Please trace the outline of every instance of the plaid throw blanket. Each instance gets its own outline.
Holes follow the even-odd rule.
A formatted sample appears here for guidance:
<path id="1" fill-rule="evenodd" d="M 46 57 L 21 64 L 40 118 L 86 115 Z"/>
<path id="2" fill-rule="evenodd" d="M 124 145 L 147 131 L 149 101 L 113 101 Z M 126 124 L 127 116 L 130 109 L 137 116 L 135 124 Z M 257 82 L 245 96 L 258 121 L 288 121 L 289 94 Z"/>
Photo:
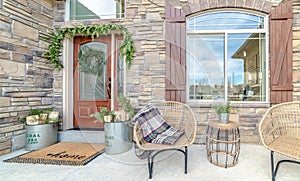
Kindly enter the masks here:
<path id="1" fill-rule="evenodd" d="M 184 134 L 184 131 L 175 129 L 166 123 L 166 122 L 161 115 L 158 109 L 152 104 L 148 104 L 148 105 L 140 110 L 131 120 L 132 124 L 134 124 L 137 120 L 140 125 L 142 130 L 143 136 L 146 141 L 151 143 L 162 144 L 173 144 L 178 140 L 180 136 Z M 136 148 L 136 155 L 140 158 L 145 158 L 145 153 L 141 150 L 137 149 L 137 146 Z"/>

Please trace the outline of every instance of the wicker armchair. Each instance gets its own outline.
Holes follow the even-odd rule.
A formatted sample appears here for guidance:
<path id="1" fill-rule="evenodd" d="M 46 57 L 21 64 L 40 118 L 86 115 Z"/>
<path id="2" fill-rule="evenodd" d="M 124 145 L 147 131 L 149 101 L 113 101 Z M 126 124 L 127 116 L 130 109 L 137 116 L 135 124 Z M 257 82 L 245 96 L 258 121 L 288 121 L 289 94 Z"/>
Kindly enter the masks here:
<path id="1" fill-rule="evenodd" d="M 187 172 L 187 155 L 188 153 L 187 146 L 193 144 L 196 134 L 196 123 L 192 109 L 187 105 L 179 102 L 169 101 L 165 102 L 158 103 L 154 105 L 156 106 L 167 123 L 175 128 L 180 130 L 184 130 L 185 132 L 175 143 L 171 145 L 167 144 L 157 144 L 146 142 L 143 138 L 143 134 L 140 126 L 138 122 L 135 123 L 133 131 L 134 139 L 138 148 L 147 152 L 148 152 L 148 164 L 149 178 L 152 179 L 153 165 L 153 161 L 155 156 L 160 153 L 164 151 L 173 150 L 181 151 L 184 155 L 185 162 L 185 175 Z M 180 149 L 184 147 L 184 150 Z"/>
<path id="2" fill-rule="evenodd" d="M 272 107 L 266 112 L 259 125 L 259 131 L 261 140 L 264 146 L 272 152 L 270 153 L 271 159 L 271 166 L 272 180 L 274 181 L 276 176 L 277 171 L 280 163 L 285 162 L 289 162 L 296 163 L 300 164 L 299 159 L 300 161 L 300 102 L 287 102 L 276 105 Z M 276 165 L 274 170 L 274 152 L 290 157 L 293 160 L 280 160 Z"/>

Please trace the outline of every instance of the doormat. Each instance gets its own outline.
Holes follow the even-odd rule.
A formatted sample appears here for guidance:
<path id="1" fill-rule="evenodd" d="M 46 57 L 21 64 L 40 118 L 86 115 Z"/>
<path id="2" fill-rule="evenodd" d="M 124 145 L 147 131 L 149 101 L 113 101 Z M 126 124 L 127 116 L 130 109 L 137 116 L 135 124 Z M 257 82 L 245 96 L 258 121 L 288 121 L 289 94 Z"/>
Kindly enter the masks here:
<path id="1" fill-rule="evenodd" d="M 104 144 L 79 143 L 73 142 L 62 142 L 55 144 L 45 148 L 27 153 L 8 159 L 3 162 L 19 163 L 23 163 L 44 164 L 63 165 L 80 166 L 85 165 L 98 156 L 104 152 L 105 146 Z"/>

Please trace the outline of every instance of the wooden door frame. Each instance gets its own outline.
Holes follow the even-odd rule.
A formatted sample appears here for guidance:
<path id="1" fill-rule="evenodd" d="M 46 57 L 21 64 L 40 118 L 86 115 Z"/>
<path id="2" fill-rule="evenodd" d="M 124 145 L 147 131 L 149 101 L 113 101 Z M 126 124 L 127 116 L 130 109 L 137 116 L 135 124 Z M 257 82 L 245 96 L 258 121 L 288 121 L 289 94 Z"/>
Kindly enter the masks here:
<path id="1" fill-rule="evenodd" d="M 65 39 L 63 43 L 63 51 L 62 59 L 64 67 L 64 69 L 62 69 L 62 98 L 63 106 L 62 104 L 63 110 L 62 114 L 63 116 L 62 129 L 65 130 L 74 128 L 73 121 L 73 108 L 74 110 L 73 103 L 73 79 L 73 48 L 74 44 L 73 43 L 73 39 Z M 116 34 L 111 34 L 111 56 L 112 60 L 116 59 L 115 58 L 115 54 L 114 52 L 115 50 Z M 116 104 L 115 99 L 117 90 L 116 92 L 115 82 L 112 82 L 112 94 L 111 107 L 115 107 Z M 115 61 L 110 61 L 112 62 L 112 69 L 111 71 L 113 75 L 116 69 L 115 65 L 116 67 Z M 111 75 L 113 81 L 115 81 L 115 76 Z M 126 81 L 124 83 L 126 86 Z"/>

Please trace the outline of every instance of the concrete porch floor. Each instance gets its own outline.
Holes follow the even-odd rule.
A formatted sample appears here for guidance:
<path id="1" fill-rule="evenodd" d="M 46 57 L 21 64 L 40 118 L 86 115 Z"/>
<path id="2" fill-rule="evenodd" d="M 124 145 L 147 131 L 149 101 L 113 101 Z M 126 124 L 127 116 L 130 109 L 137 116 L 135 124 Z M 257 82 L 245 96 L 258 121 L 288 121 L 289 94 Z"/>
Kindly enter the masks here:
<path id="1" fill-rule="evenodd" d="M 208 162 L 204 145 L 193 145 L 189 147 L 188 168 L 188 173 L 184 175 L 183 154 L 179 152 L 165 152 L 161 156 L 156 158 L 154 165 L 153 178 L 150 180 L 157 181 L 197 181 L 199 180 L 206 181 L 266 181 L 271 180 L 269 151 L 265 149 L 262 145 L 250 144 L 243 144 L 242 142 L 239 163 L 235 166 L 227 169 L 215 166 Z M 108 155 L 104 153 L 96 158 L 85 166 L 58 166 L 52 165 L 30 164 L 4 163 L 3 160 L 24 153 L 24 149 L 6 155 L 0 156 L 0 180 L 11 181 L 15 181 L 19 180 L 26 181 L 111 181 L 144 181 L 148 180 L 148 172 L 146 160 L 141 160 L 136 157 L 133 149 L 118 155 Z M 276 179 L 278 181 L 300 181 L 300 164 L 283 163 L 280 167 Z M 276 159 L 286 157 L 276 154 L 274 155 Z"/>

